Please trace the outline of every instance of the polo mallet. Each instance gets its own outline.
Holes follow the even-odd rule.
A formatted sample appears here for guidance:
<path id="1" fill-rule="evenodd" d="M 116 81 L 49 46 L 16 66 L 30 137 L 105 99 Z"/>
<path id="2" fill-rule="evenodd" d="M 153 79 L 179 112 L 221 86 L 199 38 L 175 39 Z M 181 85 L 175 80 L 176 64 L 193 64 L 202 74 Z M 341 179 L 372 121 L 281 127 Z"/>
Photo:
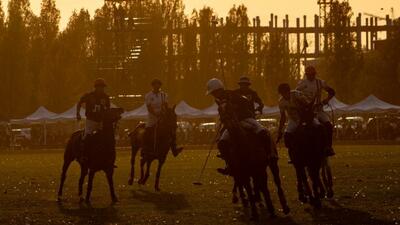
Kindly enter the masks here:
<path id="1" fill-rule="evenodd" d="M 193 182 L 193 186 L 194 185 L 200 186 L 204 184 L 201 181 L 207 164 L 211 155 L 211 153 L 214 148 L 216 142 L 218 138 L 221 126 L 221 124 L 220 123 L 218 130 L 218 131 L 212 143 L 211 143 L 209 151 L 204 164 L 202 168 L 198 178 L 197 181 Z"/>

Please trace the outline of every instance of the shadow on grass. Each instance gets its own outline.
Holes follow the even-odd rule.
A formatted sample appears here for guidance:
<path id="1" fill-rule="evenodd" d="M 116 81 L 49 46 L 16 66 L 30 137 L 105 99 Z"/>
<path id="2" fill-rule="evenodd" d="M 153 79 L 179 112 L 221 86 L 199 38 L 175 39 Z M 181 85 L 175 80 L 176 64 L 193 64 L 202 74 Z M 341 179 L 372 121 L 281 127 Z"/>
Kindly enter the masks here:
<path id="1" fill-rule="evenodd" d="M 325 203 L 325 205 L 322 209 L 318 210 L 306 209 L 305 211 L 310 214 L 313 218 L 315 224 L 344 225 L 342 224 L 361 225 L 393 225 L 393 222 L 378 219 L 373 217 L 370 213 L 362 211 L 346 208 L 341 205 L 337 202 L 333 200 L 329 200 L 331 201 Z"/>
<path id="2" fill-rule="evenodd" d="M 132 192 L 132 197 L 133 199 L 148 203 L 151 203 L 156 206 L 157 210 L 165 212 L 169 214 L 173 214 L 180 210 L 183 210 L 191 207 L 184 194 L 167 193 L 163 192 L 159 193 L 143 190 L 135 190 L 133 191 Z"/>
<path id="3" fill-rule="evenodd" d="M 91 224 L 102 225 L 119 222 L 118 211 L 111 205 L 107 207 L 97 208 L 92 207 L 85 204 L 79 204 L 79 208 L 70 208 L 65 206 L 64 204 L 60 203 L 58 206 L 60 212 L 66 216 L 71 217 L 75 217 L 79 219 L 72 224 L 80 224 L 84 225 Z"/>
<path id="4" fill-rule="evenodd" d="M 300 225 L 294 221 L 289 214 L 289 216 L 285 216 L 281 217 L 278 213 L 278 217 L 274 218 L 269 218 L 269 213 L 266 208 L 260 208 L 258 209 L 260 216 L 259 221 L 255 222 L 250 220 L 251 216 L 250 208 L 242 208 L 244 207 L 238 205 L 234 207 L 235 211 L 241 211 L 244 213 L 238 217 L 237 218 L 241 223 L 254 225 L 257 224 L 279 225 Z"/>

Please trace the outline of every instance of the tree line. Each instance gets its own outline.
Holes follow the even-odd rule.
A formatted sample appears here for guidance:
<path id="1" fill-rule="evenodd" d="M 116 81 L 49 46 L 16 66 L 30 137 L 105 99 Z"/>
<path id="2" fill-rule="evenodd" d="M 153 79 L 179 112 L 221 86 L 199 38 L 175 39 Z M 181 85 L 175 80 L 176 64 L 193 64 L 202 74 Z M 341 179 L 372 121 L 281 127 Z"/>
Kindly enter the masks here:
<path id="1" fill-rule="evenodd" d="M 211 100 L 204 96 L 205 83 L 210 78 L 216 76 L 224 80 L 229 88 L 233 88 L 240 76 L 247 75 L 253 80 L 254 86 L 268 105 L 276 104 L 278 98 L 276 88 L 279 83 L 288 82 L 294 85 L 300 80 L 297 63 L 289 55 L 291 49 L 284 34 L 277 33 L 260 37 L 255 44 L 251 34 L 236 32 L 235 29 L 252 26 L 245 5 L 233 6 L 222 23 L 216 12 L 209 7 L 194 11 L 189 15 L 185 15 L 183 0 L 144 1 L 139 5 L 129 1 L 116 5 L 107 1 L 92 17 L 86 9 L 74 11 L 65 29 L 59 29 L 60 13 L 54 0 L 42 0 L 40 13 L 36 16 L 31 10 L 29 0 L 9 0 L 7 17 L 0 9 L 0 103 L 2 107 L 0 117 L 13 118 L 25 116 L 42 104 L 54 112 L 62 112 L 75 103 L 83 93 L 89 91 L 95 77 L 104 77 L 109 84 L 109 92 L 114 96 L 121 94 L 145 94 L 149 89 L 149 82 L 156 77 L 161 78 L 173 101 L 185 100 L 197 107 L 209 106 Z M 400 85 L 400 32 L 394 32 L 382 49 L 365 53 L 355 48 L 354 34 L 346 32 L 347 21 L 353 17 L 350 5 L 346 3 L 337 3 L 331 11 L 328 25 L 334 29 L 327 51 L 318 66 L 321 76 L 337 89 L 338 97 L 349 104 L 372 94 L 394 103 L 400 103 L 396 93 Z M 172 35 L 170 39 L 162 32 L 174 28 L 184 28 L 182 35 Z M 224 29 L 218 33 L 210 32 L 210 28 L 216 24 Z M 143 25 L 131 24 L 134 18 L 145 18 Z M 138 57 L 131 57 L 131 50 L 138 47 Z M 123 107 L 131 108 L 136 106 L 131 103 L 121 102 Z M 255 58 L 252 46 L 256 44 L 260 46 Z M 144 31 L 128 32 L 133 27 Z M 169 50 L 168 46 L 173 46 L 173 52 Z M 394 22 L 400 27 L 400 20 Z M 199 34 L 192 31 L 199 28 Z"/>

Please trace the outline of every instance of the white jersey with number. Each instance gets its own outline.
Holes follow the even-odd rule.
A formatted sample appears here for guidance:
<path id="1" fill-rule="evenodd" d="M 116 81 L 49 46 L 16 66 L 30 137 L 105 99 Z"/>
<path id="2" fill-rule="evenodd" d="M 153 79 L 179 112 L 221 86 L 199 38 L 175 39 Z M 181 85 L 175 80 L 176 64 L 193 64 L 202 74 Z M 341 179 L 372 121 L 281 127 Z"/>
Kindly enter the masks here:
<path id="1" fill-rule="evenodd" d="M 327 90 L 331 89 L 324 80 L 316 79 L 315 79 L 311 81 L 307 79 L 305 79 L 300 81 L 296 89 L 297 90 L 302 92 L 307 98 L 309 103 L 313 101 L 316 103 L 314 104 L 320 104 L 322 100 L 322 90 L 329 91 Z M 328 122 L 330 121 L 329 117 L 323 110 L 322 104 L 320 108 L 319 106 L 316 110 L 318 120 L 322 122 Z"/>
<path id="2" fill-rule="evenodd" d="M 145 102 L 146 106 L 151 108 L 157 115 L 161 112 L 163 105 L 167 104 L 168 102 L 168 95 L 164 92 L 161 91 L 157 93 L 156 93 L 152 91 L 148 93 L 147 93 L 145 97 Z M 147 121 L 146 125 L 147 127 L 151 127 L 155 126 L 158 121 L 158 116 L 153 114 L 149 112 Z"/>

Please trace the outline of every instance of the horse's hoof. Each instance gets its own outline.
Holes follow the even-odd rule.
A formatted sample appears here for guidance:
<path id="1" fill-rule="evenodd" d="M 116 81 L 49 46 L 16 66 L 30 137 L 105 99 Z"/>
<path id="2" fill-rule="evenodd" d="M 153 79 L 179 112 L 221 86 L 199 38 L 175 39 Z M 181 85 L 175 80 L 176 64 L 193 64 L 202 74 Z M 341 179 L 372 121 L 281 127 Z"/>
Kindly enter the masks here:
<path id="1" fill-rule="evenodd" d="M 290 213 L 290 208 L 288 206 L 284 206 L 283 208 L 283 212 L 286 216 L 287 215 Z"/>
<path id="2" fill-rule="evenodd" d="M 62 196 L 58 196 L 57 198 L 57 202 L 60 202 L 58 203 L 62 202 Z"/>
<path id="3" fill-rule="evenodd" d="M 327 198 L 331 199 L 332 198 L 334 197 L 334 193 L 333 190 L 328 190 L 327 194 Z"/>
<path id="4" fill-rule="evenodd" d="M 133 180 L 132 178 L 128 180 L 128 185 L 132 186 L 134 181 Z"/>
<path id="5" fill-rule="evenodd" d="M 160 192 L 161 190 L 159 187 L 155 187 L 155 190 L 156 192 Z"/>
<path id="6" fill-rule="evenodd" d="M 320 199 L 315 198 L 310 200 L 310 204 L 316 209 L 321 209 L 322 207 L 322 203 Z"/>
<path id="7" fill-rule="evenodd" d="M 233 196 L 232 198 L 232 202 L 233 204 L 237 204 L 239 200 L 240 199 L 236 196 Z"/>
<path id="8" fill-rule="evenodd" d="M 269 215 L 270 219 L 278 218 L 276 217 L 278 216 L 274 213 L 270 213 L 270 217 Z"/>
<path id="9" fill-rule="evenodd" d="M 259 208 L 264 208 L 265 207 L 263 203 L 259 202 L 261 203 L 258 204 Z"/>
<path id="10" fill-rule="evenodd" d="M 324 199 L 326 195 L 326 193 L 325 192 L 321 192 L 319 195 L 320 199 Z"/>

